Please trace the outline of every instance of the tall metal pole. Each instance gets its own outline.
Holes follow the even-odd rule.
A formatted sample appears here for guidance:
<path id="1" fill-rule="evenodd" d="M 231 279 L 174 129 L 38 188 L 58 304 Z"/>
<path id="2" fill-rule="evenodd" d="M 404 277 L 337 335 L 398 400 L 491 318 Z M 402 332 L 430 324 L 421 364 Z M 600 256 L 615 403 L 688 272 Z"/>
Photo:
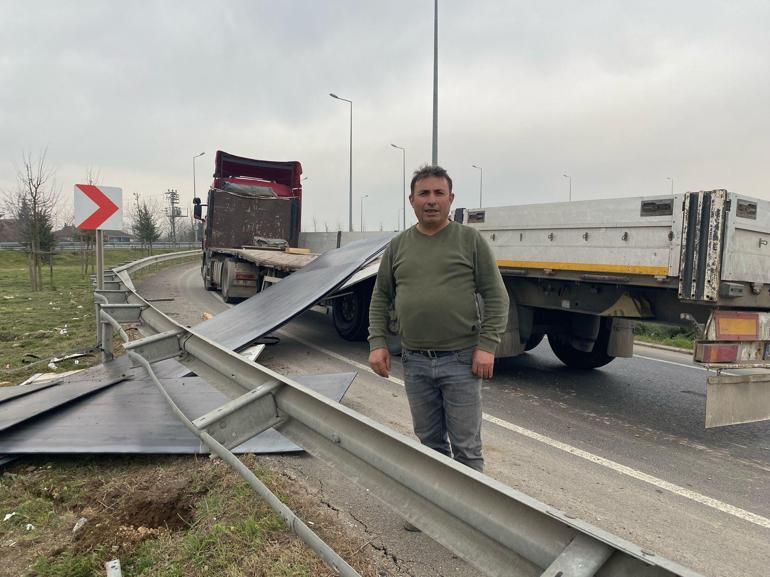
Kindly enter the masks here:
<path id="1" fill-rule="evenodd" d="M 364 199 L 368 198 L 368 195 L 362 195 L 361 197 L 360 208 L 360 229 L 362 233 L 364 230 Z"/>
<path id="2" fill-rule="evenodd" d="M 472 166 L 480 171 L 479 197 L 479 208 L 483 208 L 483 168 L 480 166 L 473 164 Z"/>
<path id="3" fill-rule="evenodd" d="M 353 105 L 352 101 L 338 96 L 333 93 L 328 94 L 333 98 L 347 102 L 350 104 L 350 130 L 349 153 L 349 228 L 349 232 L 353 232 L 353 227 L 352 212 L 353 208 L 352 175 L 352 156 L 353 134 Z"/>
<path id="4" fill-rule="evenodd" d="M 438 145 L 437 141 L 438 137 L 438 0 L 434 0 L 434 65 L 433 88 L 433 126 L 432 149 L 432 165 L 438 165 Z"/>
<path id="5" fill-rule="evenodd" d="M 563 177 L 567 178 L 569 181 L 569 200 L 571 203 L 572 189 L 572 178 L 570 175 L 564 174 L 563 173 Z"/>
<path id="6" fill-rule="evenodd" d="M 391 143 L 391 146 L 402 151 L 402 176 L 403 180 L 402 203 L 403 217 L 402 230 L 406 230 L 405 221 L 405 216 L 406 192 L 405 164 L 405 148 Z"/>
<path id="7" fill-rule="evenodd" d="M 196 181 L 195 160 L 199 157 L 205 155 L 205 151 L 199 154 L 192 157 L 193 171 L 193 190 L 194 194 L 193 195 L 195 199 L 197 197 L 196 186 Z M 194 235 L 194 242 L 197 243 L 198 241 L 197 234 L 198 230 L 198 226 L 196 222 L 194 216 L 192 219 L 192 224 Z"/>
<path id="8" fill-rule="evenodd" d="M 673 188 L 674 190 L 674 182 L 672 177 L 667 177 L 667 181 L 668 179 L 670 182 L 670 194 L 673 195 L 674 193 Z"/>

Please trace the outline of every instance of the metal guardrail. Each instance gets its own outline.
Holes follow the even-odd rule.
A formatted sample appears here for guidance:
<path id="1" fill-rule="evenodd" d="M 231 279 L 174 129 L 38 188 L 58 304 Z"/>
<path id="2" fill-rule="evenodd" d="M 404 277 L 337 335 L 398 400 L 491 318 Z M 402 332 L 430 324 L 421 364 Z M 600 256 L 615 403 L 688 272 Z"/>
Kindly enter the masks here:
<path id="1" fill-rule="evenodd" d="M 140 319 L 148 336 L 123 345 L 130 355 L 150 363 L 173 357 L 230 396 L 234 400 L 192 423 L 198 433 L 225 448 L 235 447 L 243 440 L 272 427 L 367 489 L 433 538 L 487 575 L 523 577 L 585 577 L 666 576 L 697 577 L 696 573 L 549 506 L 446 457 L 287 378 L 222 347 L 167 317 L 136 293 L 129 274 L 158 260 L 185 257 L 186 253 L 150 257 L 105 274 L 105 290 L 97 291 L 103 321 L 115 326 Z M 320 555 L 339 572 L 341 566 Z"/>
<path id="2" fill-rule="evenodd" d="M 165 241 L 153 243 L 152 249 L 166 249 L 170 248 L 185 249 L 192 249 L 196 248 L 200 249 L 201 245 L 201 241 L 179 241 L 175 243 Z M 122 242 L 118 241 L 110 242 L 108 241 L 104 243 L 105 250 L 139 250 L 147 247 L 137 242 Z M 62 241 L 55 244 L 54 251 L 71 251 L 82 250 L 83 246 L 82 243 L 74 241 Z M 27 250 L 27 246 L 16 242 L 0 242 L 0 251 L 23 251 Z"/>

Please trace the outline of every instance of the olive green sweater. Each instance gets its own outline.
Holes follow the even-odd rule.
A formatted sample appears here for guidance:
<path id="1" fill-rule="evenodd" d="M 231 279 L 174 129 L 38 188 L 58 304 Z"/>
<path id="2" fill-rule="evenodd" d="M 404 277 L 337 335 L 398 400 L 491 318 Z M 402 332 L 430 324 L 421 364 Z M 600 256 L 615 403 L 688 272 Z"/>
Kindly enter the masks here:
<path id="1" fill-rule="evenodd" d="M 488 244 L 475 229 L 451 221 L 445 228 L 432 236 L 424 235 L 414 226 L 392 239 L 383 254 L 370 306 L 369 342 L 371 350 L 386 347 L 390 310 L 394 307 L 403 346 L 410 349 L 455 350 L 476 346 L 493 354 L 507 323 L 508 296 L 493 254 Z M 484 315 L 481 319 L 476 293 L 482 295 Z"/>

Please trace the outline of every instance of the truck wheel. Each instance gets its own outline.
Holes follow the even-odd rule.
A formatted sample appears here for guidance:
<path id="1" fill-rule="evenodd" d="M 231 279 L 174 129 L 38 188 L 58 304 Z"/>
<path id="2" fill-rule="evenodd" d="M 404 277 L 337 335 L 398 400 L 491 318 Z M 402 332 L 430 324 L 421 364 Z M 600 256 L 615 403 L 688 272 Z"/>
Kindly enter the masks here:
<path id="1" fill-rule="evenodd" d="M 612 319 L 603 319 L 599 332 L 592 351 L 587 352 L 577 349 L 570 343 L 568 335 L 558 334 L 548 334 L 549 345 L 556 356 L 567 366 L 571 368 L 584 369 L 594 369 L 605 365 L 611 362 L 615 357 L 611 356 L 606 353 L 611 329 L 611 323 L 604 321 Z"/>
<path id="2" fill-rule="evenodd" d="M 361 282 L 352 287 L 352 292 L 333 301 L 332 313 L 334 325 L 337 332 L 343 339 L 350 341 L 365 341 L 368 335 L 369 307 L 374 282 Z"/>
<path id="3" fill-rule="evenodd" d="M 526 343 L 524 350 L 529 351 L 535 348 L 540 344 L 543 339 L 545 335 L 542 333 L 532 333 Z"/>
<path id="4" fill-rule="evenodd" d="M 229 295 L 230 291 L 231 261 L 228 260 L 223 264 L 221 276 L 221 292 L 224 303 L 231 303 L 236 302 L 234 298 Z"/>
<path id="5" fill-rule="evenodd" d="M 212 282 L 211 278 L 207 275 L 204 267 L 202 265 L 201 271 L 204 287 L 207 291 L 216 291 L 216 285 Z"/>

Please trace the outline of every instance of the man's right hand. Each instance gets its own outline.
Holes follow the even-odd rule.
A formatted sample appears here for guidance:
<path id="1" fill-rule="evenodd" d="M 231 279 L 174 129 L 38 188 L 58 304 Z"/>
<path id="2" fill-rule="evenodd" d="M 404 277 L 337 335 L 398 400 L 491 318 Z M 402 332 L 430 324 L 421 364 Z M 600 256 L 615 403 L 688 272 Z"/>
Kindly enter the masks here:
<path id="1" fill-rule="evenodd" d="M 369 364 L 373 371 L 380 376 L 387 378 L 389 376 L 390 364 L 390 354 L 387 348 L 378 348 L 371 351 L 369 357 Z"/>

